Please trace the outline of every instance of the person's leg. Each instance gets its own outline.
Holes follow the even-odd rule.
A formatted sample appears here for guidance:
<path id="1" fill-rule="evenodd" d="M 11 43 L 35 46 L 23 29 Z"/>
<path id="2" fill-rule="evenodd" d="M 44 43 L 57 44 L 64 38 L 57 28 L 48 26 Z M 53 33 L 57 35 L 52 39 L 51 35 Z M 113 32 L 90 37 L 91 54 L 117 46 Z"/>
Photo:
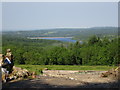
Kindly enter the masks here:
<path id="1" fill-rule="evenodd" d="M 9 81 L 9 71 L 6 71 L 5 75 L 6 81 Z"/>
<path id="2" fill-rule="evenodd" d="M 2 74 L 2 80 L 5 84 L 6 80 L 6 71 L 8 71 L 4 68 L 1 68 Z"/>

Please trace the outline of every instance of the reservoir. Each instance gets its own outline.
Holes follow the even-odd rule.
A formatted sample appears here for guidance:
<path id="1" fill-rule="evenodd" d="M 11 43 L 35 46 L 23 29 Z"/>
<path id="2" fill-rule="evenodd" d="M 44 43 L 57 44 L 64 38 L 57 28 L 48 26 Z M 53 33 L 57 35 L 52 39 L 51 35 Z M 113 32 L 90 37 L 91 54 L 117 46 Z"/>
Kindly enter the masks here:
<path id="1" fill-rule="evenodd" d="M 29 39 L 43 39 L 52 40 L 56 40 L 66 42 L 76 42 L 76 40 L 73 40 L 72 37 L 29 37 Z"/>

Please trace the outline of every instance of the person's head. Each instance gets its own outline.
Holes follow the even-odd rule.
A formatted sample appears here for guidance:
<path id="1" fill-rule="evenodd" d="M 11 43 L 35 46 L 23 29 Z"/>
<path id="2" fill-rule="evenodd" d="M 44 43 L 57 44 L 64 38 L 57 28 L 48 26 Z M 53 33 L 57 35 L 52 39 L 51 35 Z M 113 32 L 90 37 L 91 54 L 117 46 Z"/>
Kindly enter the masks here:
<path id="1" fill-rule="evenodd" d="M 7 52 L 11 52 L 11 50 L 9 49 L 7 49 Z"/>

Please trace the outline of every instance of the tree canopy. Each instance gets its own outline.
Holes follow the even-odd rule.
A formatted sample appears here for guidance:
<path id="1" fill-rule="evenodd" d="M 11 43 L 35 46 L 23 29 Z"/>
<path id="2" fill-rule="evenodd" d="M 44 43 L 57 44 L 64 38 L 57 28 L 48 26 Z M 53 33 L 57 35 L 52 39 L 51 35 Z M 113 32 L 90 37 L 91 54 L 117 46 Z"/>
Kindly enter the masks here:
<path id="1" fill-rule="evenodd" d="M 75 43 L 62 43 L 58 41 L 46 40 L 32 40 L 25 38 L 16 37 L 16 38 L 12 36 L 3 36 L 3 40 L 2 49 L 4 55 L 7 48 L 9 48 L 12 50 L 14 57 L 14 63 L 17 64 L 22 64 L 41 65 L 116 65 L 120 63 L 120 59 L 118 59 L 120 56 L 118 47 L 120 46 L 119 41 L 120 43 L 120 38 L 115 38 L 111 40 L 108 40 L 110 39 L 106 37 L 102 38 L 99 37 L 94 35 L 89 38 L 87 42 L 83 42 L 83 44 L 82 44 L 78 41 Z"/>

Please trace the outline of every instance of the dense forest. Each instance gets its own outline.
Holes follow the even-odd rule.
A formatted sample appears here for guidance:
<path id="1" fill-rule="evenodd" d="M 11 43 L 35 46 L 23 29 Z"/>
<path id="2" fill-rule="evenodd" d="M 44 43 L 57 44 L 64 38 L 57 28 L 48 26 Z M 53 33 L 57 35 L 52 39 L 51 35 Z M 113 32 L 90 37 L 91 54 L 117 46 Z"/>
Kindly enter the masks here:
<path id="1" fill-rule="evenodd" d="M 92 35 L 82 44 L 78 41 L 74 43 L 70 43 L 57 41 L 53 40 L 37 40 L 28 39 L 24 37 L 15 36 L 13 35 L 9 35 L 3 34 L 2 47 L 3 54 L 5 54 L 6 49 L 9 48 L 11 49 L 14 56 L 14 63 L 17 64 L 22 64 L 41 65 L 117 65 L 120 63 L 120 59 L 118 59 L 120 56 L 118 47 L 120 46 L 119 41 L 120 43 L 120 38 L 118 37 L 117 37 L 110 39 L 107 37 L 102 37 L 102 38 L 96 35 Z"/>

